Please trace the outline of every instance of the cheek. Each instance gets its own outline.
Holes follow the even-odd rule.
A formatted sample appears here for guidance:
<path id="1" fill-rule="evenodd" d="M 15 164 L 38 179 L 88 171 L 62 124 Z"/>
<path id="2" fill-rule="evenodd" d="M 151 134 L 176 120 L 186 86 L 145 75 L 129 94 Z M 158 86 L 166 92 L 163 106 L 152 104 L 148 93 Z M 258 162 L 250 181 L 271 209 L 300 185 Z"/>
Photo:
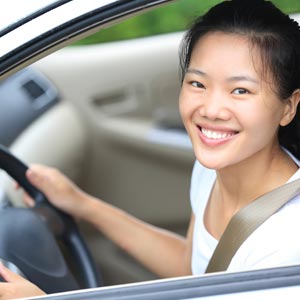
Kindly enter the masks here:
<path id="1" fill-rule="evenodd" d="M 183 119 L 187 120 L 192 118 L 192 116 L 197 109 L 199 105 L 199 98 L 198 98 L 186 88 L 183 87 L 181 90 L 179 97 L 179 107 L 180 113 Z"/>
<path id="2" fill-rule="evenodd" d="M 182 89 L 179 96 L 179 109 L 182 120 L 183 118 L 184 123 L 189 114 L 189 107 L 188 103 L 187 98 L 183 89 Z"/>
<path id="3" fill-rule="evenodd" d="M 243 123 L 243 128 L 247 128 L 253 132 L 258 136 L 267 134 L 267 135 L 271 134 L 272 135 L 276 132 L 279 126 L 279 123 L 281 119 L 281 111 L 273 108 L 263 106 L 259 107 L 254 107 L 250 106 L 243 109 L 243 115 L 240 119 Z"/>

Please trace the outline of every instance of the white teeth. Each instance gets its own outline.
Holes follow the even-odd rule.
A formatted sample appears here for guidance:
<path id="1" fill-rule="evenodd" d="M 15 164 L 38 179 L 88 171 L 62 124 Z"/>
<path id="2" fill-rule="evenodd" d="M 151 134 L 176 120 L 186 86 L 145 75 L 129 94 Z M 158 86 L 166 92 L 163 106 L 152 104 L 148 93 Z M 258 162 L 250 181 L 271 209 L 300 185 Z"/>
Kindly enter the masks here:
<path id="1" fill-rule="evenodd" d="M 207 137 L 211 139 L 223 139 L 234 135 L 234 133 L 229 133 L 214 131 L 208 129 L 202 128 L 201 129 L 202 133 Z"/>

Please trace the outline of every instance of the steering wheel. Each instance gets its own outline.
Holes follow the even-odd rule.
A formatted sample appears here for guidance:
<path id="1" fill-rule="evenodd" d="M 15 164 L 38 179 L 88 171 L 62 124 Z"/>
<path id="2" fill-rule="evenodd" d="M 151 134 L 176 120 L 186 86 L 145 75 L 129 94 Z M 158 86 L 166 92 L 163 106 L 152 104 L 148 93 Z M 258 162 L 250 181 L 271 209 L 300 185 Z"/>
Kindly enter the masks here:
<path id="1" fill-rule="evenodd" d="M 86 244 L 83 239 L 75 222 L 72 217 L 60 211 L 51 205 L 43 193 L 33 186 L 27 179 L 25 175 L 28 168 L 23 162 L 16 157 L 4 146 L 0 145 L 0 168 L 7 172 L 35 201 L 35 206 L 32 208 L 21 208 L 9 207 L 0 209 L 0 258 L 13 264 L 24 274 L 26 278 L 37 285 L 47 293 L 53 293 L 79 289 L 80 288 L 92 288 L 101 286 L 102 284 L 94 262 Z"/>

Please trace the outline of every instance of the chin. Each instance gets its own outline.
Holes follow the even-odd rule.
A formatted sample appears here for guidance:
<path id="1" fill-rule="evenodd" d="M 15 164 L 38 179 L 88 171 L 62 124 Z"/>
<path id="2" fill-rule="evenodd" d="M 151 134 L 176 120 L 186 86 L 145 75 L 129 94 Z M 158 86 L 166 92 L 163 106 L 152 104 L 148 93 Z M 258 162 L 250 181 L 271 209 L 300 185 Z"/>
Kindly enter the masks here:
<path id="1" fill-rule="evenodd" d="M 241 155 L 241 151 L 239 145 L 231 145 L 233 144 L 217 147 L 206 147 L 205 145 L 199 144 L 194 143 L 193 146 L 195 155 L 200 164 L 209 169 L 212 169 L 217 171 L 229 167 L 233 166 L 237 164 L 247 157 L 247 155 Z"/>
<path id="2" fill-rule="evenodd" d="M 197 157 L 197 159 L 201 165 L 202 165 L 206 168 L 216 170 L 216 171 L 221 169 L 225 167 L 226 167 L 223 162 L 218 159 L 205 159 L 202 157 Z"/>
<path id="3" fill-rule="evenodd" d="M 229 154 L 228 151 L 205 151 L 201 148 L 195 151 L 195 153 L 196 158 L 199 162 L 200 164 L 209 169 L 212 169 L 217 171 L 236 164 L 237 162 L 235 155 L 234 156 L 231 150 Z"/>

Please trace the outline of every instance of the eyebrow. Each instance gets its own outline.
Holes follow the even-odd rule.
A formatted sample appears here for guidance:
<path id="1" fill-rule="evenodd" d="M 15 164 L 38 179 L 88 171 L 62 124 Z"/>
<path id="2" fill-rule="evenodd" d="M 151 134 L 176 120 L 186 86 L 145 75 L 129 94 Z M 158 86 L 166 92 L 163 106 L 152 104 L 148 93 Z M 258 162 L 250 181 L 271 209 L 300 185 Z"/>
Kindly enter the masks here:
<path id="1" fill-rule="evenodd" d="M 190 73 L 203 76 L 207 76 L 208 75 L 204 72 L 198 69 L 194 69 L 188 68 L 190 69 L 187 69 L 186 73 Z"/>
<path id="2" fill-rule="evenodd" d="M 226 79 L 226 81 L 230 82 L 234 82 L 247 81 L 257 84 L 259 84 L 259 81 L 252 77 L 247 75 L 236 75 L 238 76 L 233 76 Z M 206 77 L 209 77 L 208 74 L 207 74 L 199 69 L 198 69 L 191 68 L 187 69 L 186 73 L 189 73 L 198 75 Z"/>
<path id="3" fill-rule="evenodd" d="M 259 84 L 258 80 L 256 80 L 256 79 L 246 75 L 243 75 L 239 76 L 234 76 L 227 79 L 228 82 L 235 82 L 244 81 L 248 81 L 252 82 L 256 84 Z"/>

